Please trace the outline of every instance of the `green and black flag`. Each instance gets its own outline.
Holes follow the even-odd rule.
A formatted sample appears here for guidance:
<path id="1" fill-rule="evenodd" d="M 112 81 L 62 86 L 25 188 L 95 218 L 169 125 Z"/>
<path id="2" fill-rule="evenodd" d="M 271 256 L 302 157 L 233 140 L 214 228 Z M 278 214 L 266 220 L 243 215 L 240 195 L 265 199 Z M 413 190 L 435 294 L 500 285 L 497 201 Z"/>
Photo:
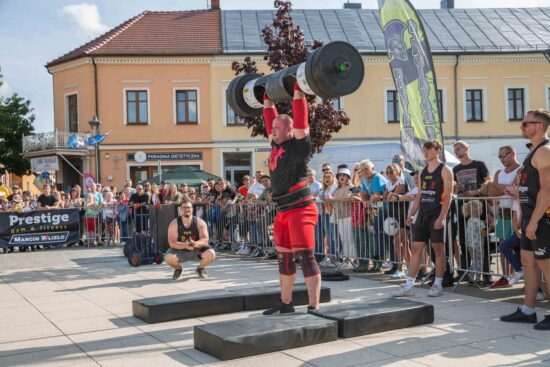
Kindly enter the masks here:
<path id="1" fill-rule="evenodd" d="M 437 99 L 437 89 L 435 73 L 430 49 L 425 31 L 416 11 L 408 0 L 378 0 L 381 21 L 392 74 L 400 102 L 400 110 L 401 142 L 403 151 L 408 161 L 418 168 L 425 165 L 422 147 L 425 141 L 432 140 L 438 140 L 443 146 L 443 137 Z M 441 158 L 444 160 L 444 153 Z"/>

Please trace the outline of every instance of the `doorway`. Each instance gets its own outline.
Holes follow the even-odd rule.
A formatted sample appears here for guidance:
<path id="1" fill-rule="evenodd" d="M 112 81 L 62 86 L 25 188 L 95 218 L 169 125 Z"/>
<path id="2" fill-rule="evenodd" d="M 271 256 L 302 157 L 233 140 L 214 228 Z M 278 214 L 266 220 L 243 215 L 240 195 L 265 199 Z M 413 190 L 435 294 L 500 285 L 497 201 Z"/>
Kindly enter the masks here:
<path id="1" fill-rule="evenodd" d="M 224 179 L 230 182 L 236 189 L 242 185 L 242 180 L 243 176 L 247 175 L 251 175 L 251 152 L 229 152 L 227 153 L 223 153 L 224 171 Z"/>

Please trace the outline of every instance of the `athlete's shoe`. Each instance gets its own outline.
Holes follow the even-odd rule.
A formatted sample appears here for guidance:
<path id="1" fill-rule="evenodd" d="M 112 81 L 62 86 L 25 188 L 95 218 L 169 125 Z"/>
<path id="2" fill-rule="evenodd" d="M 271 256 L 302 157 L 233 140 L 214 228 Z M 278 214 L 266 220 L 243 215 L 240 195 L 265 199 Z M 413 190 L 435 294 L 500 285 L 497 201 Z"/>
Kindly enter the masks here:
<path id="1" fill-rule="evenodd" d="M 550 313 L 544 316 L 544 319 L 533 326 L 535 330 L 550 330 Z"/>
<path id="2" fill-rule="evenodd" d="M 518 307 L 516 311 L 508 315 L 501 316 L 499 320 L 506 322 L 512 322 L 531 323 L 535 323 L 537 322 L 537 318 L 536 313 L 531 314 L 533 315 L 528 315 L 522 312 L 520 307 Z"/>
<path id="3" fill-rule="evenodd" d="M 202 268 L 198 266 L 195 271 L 197 275 L 201 278 L 205 279 L 209 277 L 208 276 L 205 268 Z"/>
<path id="4" fill-rule="evenodd" d="M 509 278 L 508 283 L 511 286 L 516 284 L 522 279 L 523 279 L 524 274 L 523 271 L 517 271 Z"/>
<path id="5" fill-rule="evenodd" d="M 182 268 L 176 268 L 173 274 L 173 280 L 177 280 L 180 276 L 182 272 Z"/>
<path id="6" fill-rule="evenodd" d="M 280 299 L 278 302 L 269 309 L 263 312 L 263 315 L 271 315 L 278 312 L 280 313 L 278 314 L 291 313 L 295 312 L 295 310 L 292 302 L 288 304 L 283 303 Z"/>
<path id="7" fill-rule="evenodd" d="M 392 296 L 395 297 L 410 297 L 414 296 L 414 288 L 412 287 L 408 288 L 403 285 L 401 285 L 400 288 L 392 292 Z"/>
<path id="8" fill-rule="evenodd" d="M 442 295 L 443 293 L 443 289 L 442 285 L 434 284 L 428 292 L 428 296 L 431 297 L 437 297 Z"/>

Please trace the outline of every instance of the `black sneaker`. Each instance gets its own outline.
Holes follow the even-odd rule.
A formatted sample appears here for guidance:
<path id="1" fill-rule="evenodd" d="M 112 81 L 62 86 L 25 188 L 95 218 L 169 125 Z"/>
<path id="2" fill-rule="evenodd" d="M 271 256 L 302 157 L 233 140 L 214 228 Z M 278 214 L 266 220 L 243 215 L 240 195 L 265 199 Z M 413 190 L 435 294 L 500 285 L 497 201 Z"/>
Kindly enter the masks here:
<path id="1" fill-rule="evenodd" d="M 195 271 L 199 278 L 205 279 L 209 277 L 208 276 L 206 272 L 205 268 L 201 268 L 198 266 Z"/>
<path id="2" fill-rule="evenodd" d="M 277 312 L 281 314 L 287 313 L 291 313 L 295 312 L 295 310 L 292 302 L 288 304 L 286 304 L 279 300 L 276 304 L 269 309 L 263 312 L 263 315 L 271 315 Z"/>
<path id="3" fill-rule="evenodd" d="M 535 330 L 550 330 L 550 313 L 544 316 L 544 319 L 533 326 Z"/>
<path id="4" fill-rule="evenodd" d="M 175 269 L 175 270 L 173 274 L 173 280 L 177 280 L 180 276 L 182 272 L 182 268 L 179 268 Z"/>
<path id="5" fill-rule="evenodd" d="M 534 323 L 537 323 L 537 317 L 535 312 L 531 315 L 526 315 L 526 314 L 522 312 L 520 307 L 519 306 L 515 312 L 508 315 L 502 316 L 500 318 L 501 321 L 508 322 Z"/>

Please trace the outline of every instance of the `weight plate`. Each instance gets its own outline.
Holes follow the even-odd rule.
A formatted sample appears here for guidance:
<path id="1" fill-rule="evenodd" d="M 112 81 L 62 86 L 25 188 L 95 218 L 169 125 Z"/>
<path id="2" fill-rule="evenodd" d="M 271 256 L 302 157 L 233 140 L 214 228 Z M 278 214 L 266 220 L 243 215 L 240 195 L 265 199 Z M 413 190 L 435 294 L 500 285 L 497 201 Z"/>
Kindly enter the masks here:
<path id="1" fill-rule="evenodd" d="M 324 99 L 331 99 L 350 94 L 357 90 L 362 83 L 364 76 L 364 64 L 361 55 L 356 48 L 347 42 L 339 41 L 334 41 L 323 46 L 310 54 L 305 66 L 305 75 L 310 88 L 319 96 Z"/>
<path id="2" fill-rule="evenodd" d="M 244 89 L 247 83 L 255 79 L 258 79 L 262 76 L 259 74 L 247 74 L 235 78 L 231 81 L 226 91 L 226 98 L 227 102 L 238 116 L 249 117 L 260 116 L 262 113 L 262 108 L 254 108 L 247 104 L 244 97 Z M 254 86 L 254 94 L 259 101 L 263 101 L 263 86 Z"/>
<path id="3" fill-rule="evenodd" d="M 279 71 L 267 76 L 266 88 L 266 92 L 271 100 L 275 102 L 281 102 L 288 101 L 292 99 L 294 94 L 293 89 L 294 84 L 296 80 L 296 71 L 299 65 L 295 65 L 288 68 Z"/>

